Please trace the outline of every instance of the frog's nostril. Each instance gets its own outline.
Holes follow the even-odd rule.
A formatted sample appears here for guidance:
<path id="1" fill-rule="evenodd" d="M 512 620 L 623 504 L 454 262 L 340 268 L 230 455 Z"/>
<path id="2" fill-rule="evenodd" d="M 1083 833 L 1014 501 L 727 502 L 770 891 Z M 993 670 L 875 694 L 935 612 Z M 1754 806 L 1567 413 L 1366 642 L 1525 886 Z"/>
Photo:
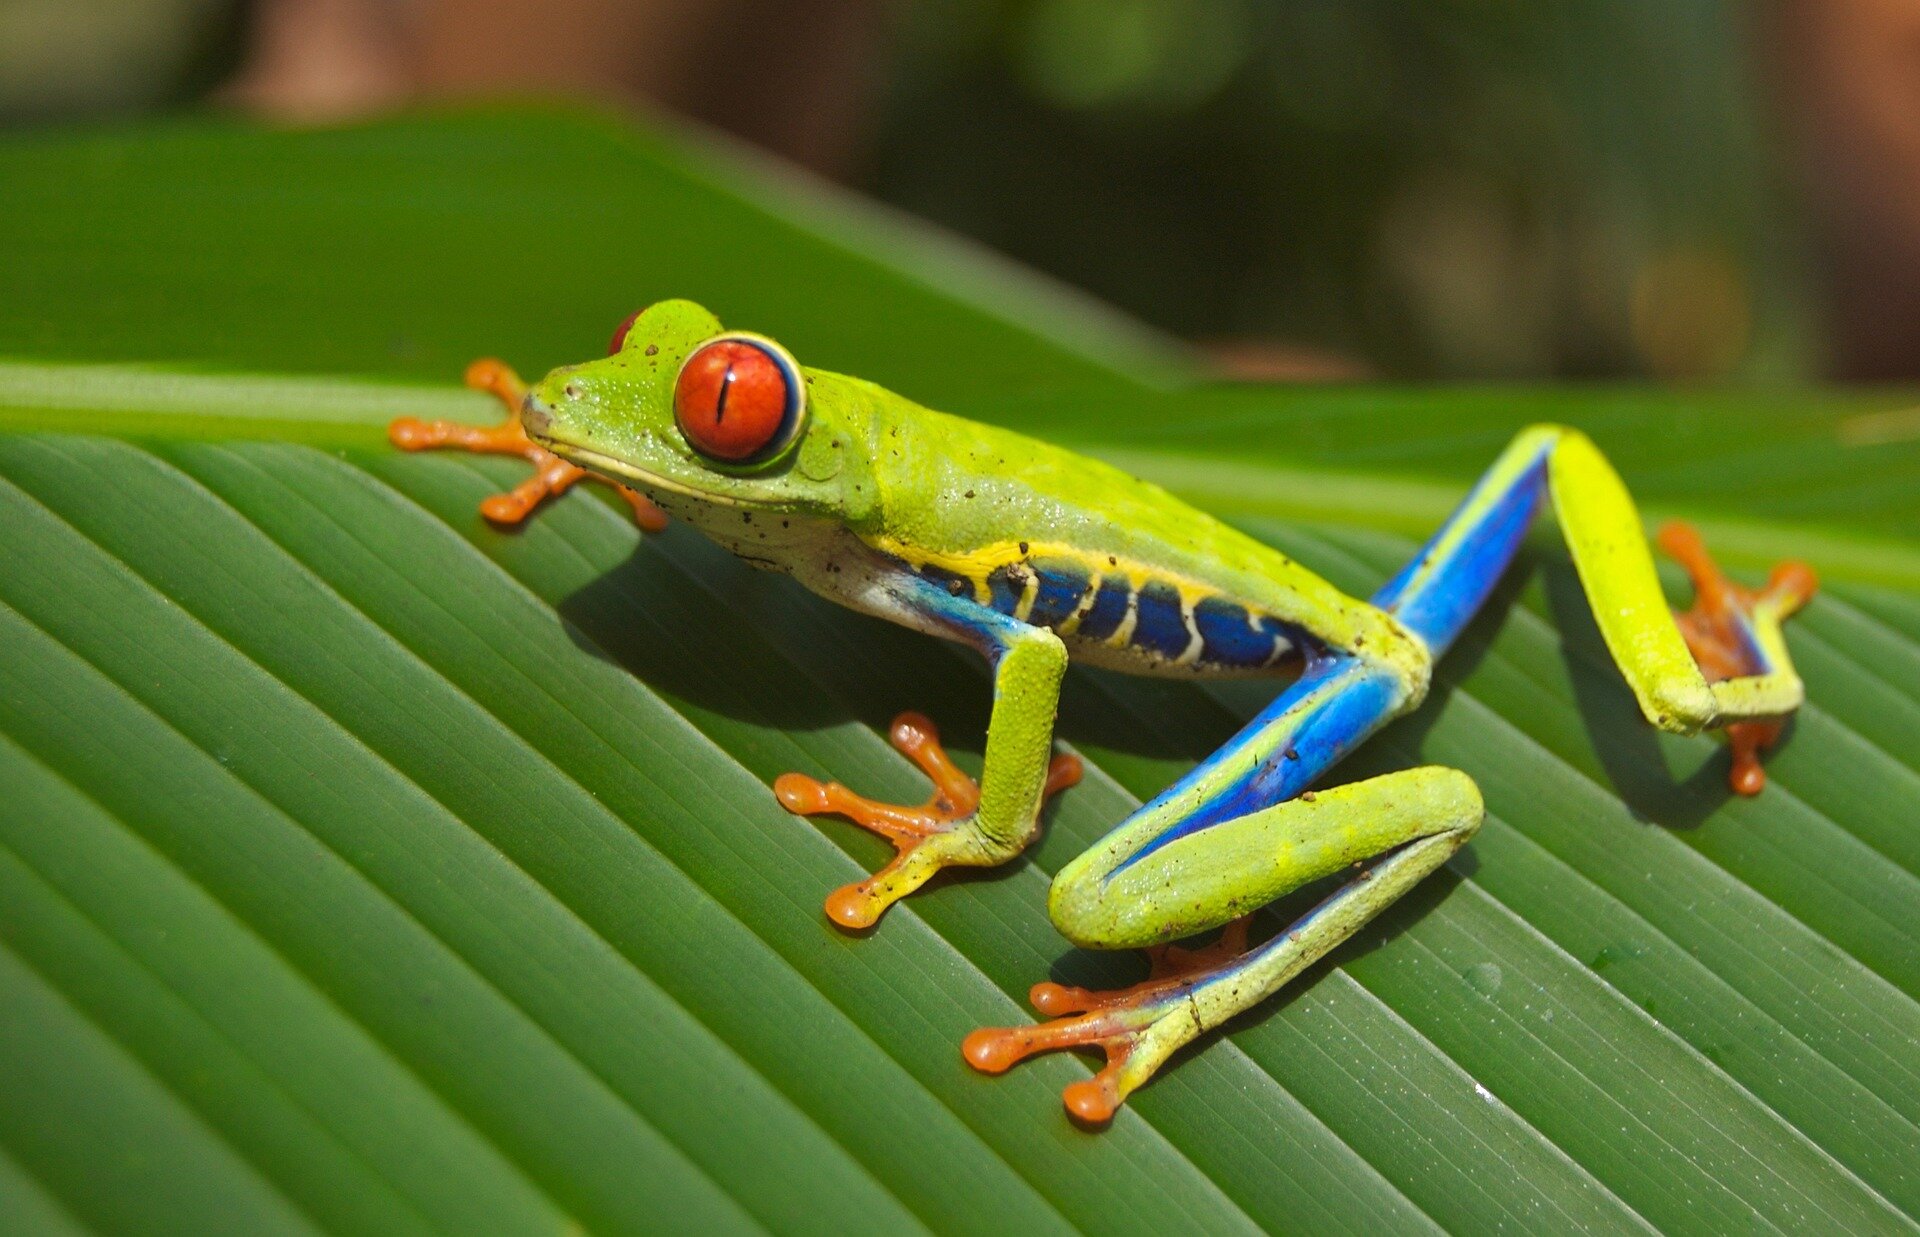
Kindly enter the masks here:
<path id="1" fill-rule="evenodd" d="M 563 394 L 569 399 L 580 399 L 582 392 L 578 385 L 573 383 L 568 383 L 563 388 Z"/>

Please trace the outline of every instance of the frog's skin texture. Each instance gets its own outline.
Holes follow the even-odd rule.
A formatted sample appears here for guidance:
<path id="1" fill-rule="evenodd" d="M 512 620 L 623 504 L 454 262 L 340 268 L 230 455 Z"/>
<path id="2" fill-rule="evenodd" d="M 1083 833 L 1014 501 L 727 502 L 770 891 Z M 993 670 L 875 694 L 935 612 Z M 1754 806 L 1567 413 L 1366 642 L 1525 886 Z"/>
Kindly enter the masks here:
<path id="1" fill-rule="evenodd" d="M 1047 908 L 1058 930 L 1080 947 L 1151 949 L 1155 978 L 1114 994 L 1037 984 L 1032 999 L 1053 1023 L 975 1032 L 962 1047 L 976 1068 L 998 1073 L 1028 1054 L 1067 1046 L 1105 1049 L 1107 1066 L 1065 1092 L 1066 1107 L 1083 1122 L 1102 1122 L 1180 1046 L 1268 997 L 1448 859 L 1479 828 L 1484 806 L 1474 782 L 1459 770 L 1423 766 L 1321 791 L 1308 789 L 1368 735 L 1422 703 L 1433 667 L 1485 600 L 1544 503 L 1551 500 L 1605 642 L 1650 724 L 1680 734 L 1727 727 L 1735 749 L 1734 790 L 1755 794 L 1764 782 L 1756 755 L 1803 700 L 1780 627 L 1814 592 L 1812 572 L 1787 563 L 1757 592 L 1726 582 L 1689 529 L 1671 525 L 1661 541 L 1694 575 L 1697 608 L 1677 620 L 1666 606 L 1636 509 L 1614 470 L 1582 433 L 1549 424 L 1523 429 L 1417 557 L 1367 602 L 1350 597 L 1274 550 L 1114 468 L 1022 436 L 928 410 L 862 380 L 799 366 L 770 340 L 727 332 L 700 306 L 668 300 L 632 319 L 606 358 L 557 370 L 528 390 L 496 363 L 478 363 L 469 380 L 498 393 L 515 415 L 498 431 L 397 421 L 391 435 L 406 448 L 447 445 L 527 455 L 539 474 L 486 512 L 504 523 L 524 517 L 544 494 L 589 474 L 622 486 L 644 526 L 679 516 L 756 566 L 784 572 L 834 602 L 977 648 L 994 668 L 994 701 L 979 784 L 950 764 L 926 718 L 903 714 L 892 738 L 933 779 L 935 795 L 923 808 L 879 804 L 797 773 L 779 778 L 775 792 L 793 812 L 842 814 L 893 840 L 900 853 L 883 871 L 828 898 L 828 915 L 847 928 L 864 928 L 944 866 L 1002 864 L 1033 840 L 1046 796 L 1078 780 L 1078 760 L 1050 755 L 1059 686 L 1069 658 L 1151 676 L 1294 675 L 1271 705 L 1226 745 L 1057 873 Z M 1249 949 L 1246 916 L 1297 888 L 1346 872 L 1348 880 L 1286 930 Z M 1185 951 L 1171 942 L 1225 926 L 1218 945 Z"/>

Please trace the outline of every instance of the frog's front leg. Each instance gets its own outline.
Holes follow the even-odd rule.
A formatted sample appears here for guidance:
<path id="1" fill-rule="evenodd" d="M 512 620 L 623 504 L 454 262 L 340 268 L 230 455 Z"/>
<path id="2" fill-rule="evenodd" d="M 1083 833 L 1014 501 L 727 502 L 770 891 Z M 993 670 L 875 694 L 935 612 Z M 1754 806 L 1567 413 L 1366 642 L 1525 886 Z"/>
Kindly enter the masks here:
<path id="1" fill-rule="evenodd" d="M 481 513 L 492 523 L 510 526 L 524 521 L 545 498 L 563 494 L 581 479 L 592 477 L 613 486 L 628 502 L 637 524 L 645 531 L 656 532 L 666 528 L 667 516 L 646 496 L 562 460 L 530 440 L 519 419 L 529 387 L 507 364 L 491 358 L 471 363 L 464 376 L 466 386 L 494 395 L 507 409 L 508 418 L 497 426 L 478 427 L 445 420 L 425 421 L 410 417 L 398 418 L 388 426 L 389 441 L 406 451 L 449 448 L 481 453 L 519 456 L 535 466 L 535 473 L 508 493 L 492 495 L 481 503 Z"/>
<path id="2" fill-rule="evenodd" d="M 1390 667 L 1334 655 L 1317 664 L 1220 752 L 1059 872 L 1054 881 L 1049 910 L 1057 927 L 1078 945 L 1097 948 L 1154 947 L 1225 924 L 1231 925 L 1221 956 L 1197 968 L 1189 956 L 1168 975 L 1163 953 L 1149 981 L 1118 992 L 1096 993 L 1041 982 L 1030 997 L 1042 1014 L 1065 1015 L 1040 1026 L 984 1029 L 968 1037 L 962 1051 L 976 1068 L 997 1074 L 1033 1053 L 1073 1047 L 1103 1049 L 1108 1061 L 1093 1079 L 1068 1086 L 1062 1099 L 1081 1121 L 1100 1123 L 1182 1045 L 1265 999 L 1444 863 L 1477 830 L 1484 810 L 1478 790 L 1464 773 L 1441 767 L 1416 768 L 1318 792 L 1300 789 L 1415 697 L 1405 678 Z M 1300 887 L 1351 869 L 1350 880 L 1284 931 L 1252 949 L 1243 949 L 1242 917 Z"/>
<path id="3" fill-rule="evenodd" d="M 898 850 L 894 859 L 872 877 L 837 890 L 826 899 L 825 910 L 834 921 L 852 930 L 872 926 L 892 903 L 912 892 L 945 866 L 995 866 L 1019 854 L 1037 833 L 1040 808 L 1048 796 L 1079 781 L 1081 762 L 1071 754 L 1049 758 L 1060 685 L 1068 659 L 1059 637 L 938 589 L 912 575 L 889 580 L 881 597 L 867 606 L 912 625 L 961 639 L 979 649 L 994 666 L 995 691 L 981 781 L 976 783 L 948 759 L 931 722 L 916 713 L 901 714 L 890 727 L 890 741 L 921 768 L 935 786 L 929 801 L 919 806 L 885 804 L 864 798 L 839 785 L 792 772 L 777 779 L 774 789 L 780 802 L 796 815 L 840 815 L 890 840 Z"/>

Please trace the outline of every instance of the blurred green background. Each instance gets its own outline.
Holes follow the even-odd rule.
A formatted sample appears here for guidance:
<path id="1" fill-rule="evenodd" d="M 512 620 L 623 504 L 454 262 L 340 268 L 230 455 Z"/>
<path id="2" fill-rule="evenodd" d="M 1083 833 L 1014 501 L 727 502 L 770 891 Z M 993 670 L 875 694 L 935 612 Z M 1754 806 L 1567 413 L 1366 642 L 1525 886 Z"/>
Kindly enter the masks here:
<path id="1" fill-rule="evenodd" d="M 251 0 L 0 0 L 0 114 L 17 127 L 146 110 L 223 106 L 294 122 L 346 120 L 432 98 L 557 92 L 676 112 L 967 235 L 1204 347 L 1228 374 L 1250 378 L 1895 379 L 1920 373 L 1920 6 L 1900 0 L 1560 0 L 898 0 Z"/>

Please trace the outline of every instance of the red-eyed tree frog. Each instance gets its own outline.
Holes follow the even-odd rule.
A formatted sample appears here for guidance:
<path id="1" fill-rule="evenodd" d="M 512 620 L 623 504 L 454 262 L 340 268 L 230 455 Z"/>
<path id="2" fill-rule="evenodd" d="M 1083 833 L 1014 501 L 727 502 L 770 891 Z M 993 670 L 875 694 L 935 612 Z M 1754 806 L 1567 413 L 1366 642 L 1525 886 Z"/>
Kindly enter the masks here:
<path id="1" fill-rule="evenodd" d="M 1079 947 L 1151 950 L 1154 978 L 1116 993 L 1036 984 L 1031 1000 L 1053 1022 L 971 1034 L 962 1049 L 974 1067 L 997 1074 L 1032 1053 L 1074 1046 L 1105 1050 L 1106 1065 L 1063 1095 L 1075 1118 L 1099 1124 L 1182 1045 L 1268 997 L 1448 859 L 1481 825 L 1483 800 L 1466 772 L 1417 767 L 1346 785 L 1310 790 L 1331 766 L 1381 726 L 1421 705 L 1434 664 L 1484 602 L 1543 503 L 1550 499 L 1606 645 L 1650 724 L 1680 734 L 1725 727 L 1734 746 L 1733 790 L 1752 795 L 1765 782 L 1756 755 L 1803 700 L 1781 626 L 1815 591 L 1811 570 L 1790 562 L 1751 592 L 1722 578 L 1689 528 L 1669 525 L 1659 540 L 1693 575 L 1696 607 L 1676 619 L 1666 605 L 1636 508 L 1614 470 L 1581 432 L 1545 424 L 1522 430 L 1416 558 L 1366 602 L 1346 595 L 1281 553 L 1116 468 L 1018 434 L 929 410 L 868 382 L 801 365 L 771 338 L 730 330 L 692 302 L 664 301 L 623 322 L 605 358 L 557 369 L 529 389 L 497 362 L 476 363 L 468 382 L 496 393 L 511 415 L 494 430 L 401 419 L 389 434 L 404 449 L 449 446 L 527 456 L 536 476 L 482 507 L 488 519 L 511 524 L 585 475 L 620 486 L 644 529 L 681 517 L 755 566 L 783 572 L 836 603 L 976 648 L 992 666 L 995 694 L 979 782 L 952 764 L 925 718 L 902 714 L 891 739 L 935 784 L 926 805 L 885 805 L 797 773 L 778 778 L 773 793 L 793 813 L 841 815 L 891 840 L 898 855 L 877 874 L 832 893 L 826 913 L 846 929 L 865 928 L 945 866 L 1007 863 L 1035 838 L 1046 798 L 1079 780 L 1078 759 L 1050 754 L 1059 690 L 1069 659 L 1149 676 L 1293 675 L 1276 700 L 1228 743 L 1055 875 L 1047 909 L 1059 932 Z M 1294 889 L 1345 873 L 1336 890 L 1283 931 L 1249 948 L 1247 917 Z M 1172 942 L 1225 927 L 1217 945 L 1185 951 Z"/>

